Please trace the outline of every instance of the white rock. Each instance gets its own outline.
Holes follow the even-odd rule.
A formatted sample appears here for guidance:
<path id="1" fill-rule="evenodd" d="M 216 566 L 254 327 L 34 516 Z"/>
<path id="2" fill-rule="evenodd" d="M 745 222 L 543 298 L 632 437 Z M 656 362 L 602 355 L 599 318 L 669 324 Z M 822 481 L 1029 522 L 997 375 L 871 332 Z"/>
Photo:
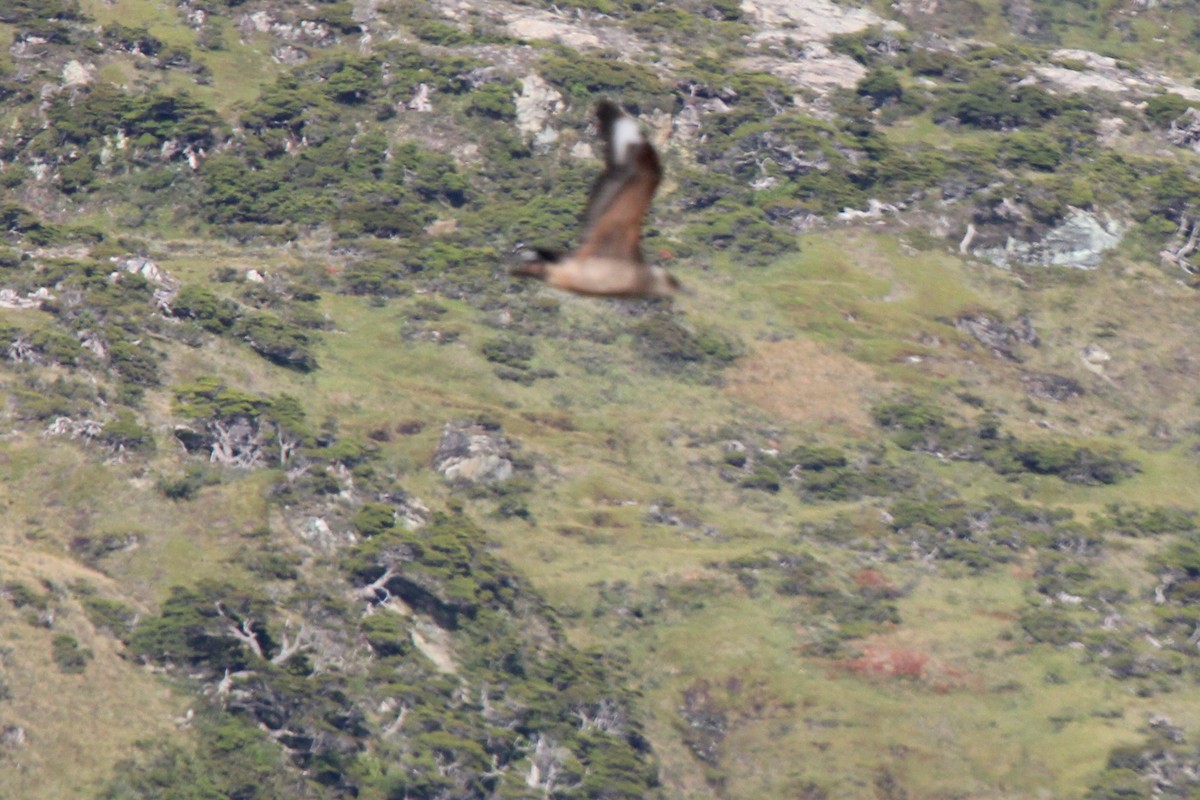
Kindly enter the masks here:
<path id="1" fill-rule="evenodd" d="M 542 134 L 551 118 L 565 110 L 566 106 L 561 93 L 534 72 L 521 78 L 522 90 L 515 98 L 516 112 L 516 122 L 518 130 L 527 135 L 537 136 Z"/>
<path id="2" fill-rule="evenodd" d="M 62 67 L 62 80 L 65 87 L 86 85 L 92 81 L 94 65 L 85 65 L 77 60 L 70 60 Z"/>

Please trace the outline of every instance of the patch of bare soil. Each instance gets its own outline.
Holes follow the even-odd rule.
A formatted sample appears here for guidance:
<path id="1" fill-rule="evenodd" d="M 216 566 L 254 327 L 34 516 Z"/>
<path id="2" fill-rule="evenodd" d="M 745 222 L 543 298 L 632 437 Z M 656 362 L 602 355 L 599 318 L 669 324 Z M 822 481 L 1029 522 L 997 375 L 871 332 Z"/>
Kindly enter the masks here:
<path id="1" fill-rule="evenodd" d="M 752 352 L 740 361 L 737 368 L 726 373 L 727 381 L 726 391 L 739 399 L 789 421 L 840 425 L 855 433 L 866 432 L 872 424 L 868 409 L 873 398 L 887 391 L 888 385 L 876 376 L 871 368 L 845 355 L 828 352 L 815 342 L 803 339 L 755 343 Z"/>

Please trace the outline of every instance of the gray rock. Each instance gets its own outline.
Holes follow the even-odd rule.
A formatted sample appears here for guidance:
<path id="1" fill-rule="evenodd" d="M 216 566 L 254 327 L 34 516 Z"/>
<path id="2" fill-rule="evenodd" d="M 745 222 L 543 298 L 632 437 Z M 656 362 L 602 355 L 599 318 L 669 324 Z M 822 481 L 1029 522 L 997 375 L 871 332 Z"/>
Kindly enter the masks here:
<path id="1" fill-rule="evenodd" d="M 521 78 L 522 92 L 515 98 L 516 110 L 516 124 L 521 133 L 533 137 L 546 137 L 548 131 L 553 131 L 548 126 L 550 119 L 565 110 L 566 105 L 560 92 L 535 73 L 531 73 Z"/>
<path id="2" fill-rule="evenodd" d="M 15 750 L 25 746 L 27 742 L 27 733 L 24 727 L 16 725 L 7 725 L 0 729 L 0 752 Z"/>
<path id="3" fill-rule="evenodd" d="M 446 423 L 433 461 L 433 467 L 449 481 L 463 481 L 471 483 L 500 483 L 512 477 L 515 468 L 510 457 L 514 443 L 496 431 L 489 431 L 483 425 Z"/>
<path id="4" fill-rule="evenodd" d="M 1017 345 L 1024 344 L 1036 347 L 1040 341 L 1030 319 L 1022 315 L 1010 326 L 996 316 L 983 312 L 974 314 L 966 315 L 955 319 L 955 327 L 971 336 L 999 356 L 1014 361 L 1021 361 L 1015 350 Z"/>
<path id="5" fill-rule="evenodd" d="M 1064 402 L 1083 395 L 1084 390 L 1081 384 L 1073 379 L 1049 373 L 1028 373 L 1021 376 L 1021 380 L 1028 394 L 1039 399 L 1055 402 Z"/>
<path id="6" fill-rule="evenodd" d="M 1009 268 L 1014 265 L 1029 266 L 1065 266 L 1083 269 L 1096 269 L 1100 264 L 1104 253 L 1120 244 L 1128 225 L 1119 221 L 1110 219 L 1102 221 L 1095 214 L 1079 209 L 1073 209 L 1061 224 L 1047 232 L 1042 239 L 1035 241 L 1023 241 L 1010 237 L 1004 247 L 984 248 L 973 251 L 975 256 L 989 261 L 1003 268 Z"/>

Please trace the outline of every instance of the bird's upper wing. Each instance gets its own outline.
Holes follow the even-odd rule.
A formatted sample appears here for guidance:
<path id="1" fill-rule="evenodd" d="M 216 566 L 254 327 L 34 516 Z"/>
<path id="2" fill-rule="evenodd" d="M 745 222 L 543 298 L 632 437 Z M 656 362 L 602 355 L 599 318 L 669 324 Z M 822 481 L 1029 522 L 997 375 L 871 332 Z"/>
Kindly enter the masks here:
<path id="1" fill-rule="evenodd" d="M 642 223 L 662 175 L 661 164 L 653 147 L 645 138 L 636 122 L 608 101 L 602 101 L 597 109 L 600 133 L 605 149 L 605 169 L 594 184 L 584 215 L 584 235 L 577 255 L 581 257 L 604 257 L 641 263 L 639 243 Z"/>

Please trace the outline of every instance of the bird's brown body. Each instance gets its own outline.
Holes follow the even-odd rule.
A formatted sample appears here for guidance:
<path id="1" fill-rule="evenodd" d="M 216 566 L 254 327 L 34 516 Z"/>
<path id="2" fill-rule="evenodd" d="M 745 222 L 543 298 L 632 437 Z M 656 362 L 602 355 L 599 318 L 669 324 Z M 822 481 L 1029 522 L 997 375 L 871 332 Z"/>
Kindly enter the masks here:
<path id="1" fill-rule="evenodd" d="M 585 232 L 580 247 L 569 255 L 561 257 L 545 251 L 537 251 L 528 261 L 513 269 L 514 275 L 541 279 L 553 287 L 580 294 L 629 298 L 672 295 L 680 289 L 680 283 L 663 268 L 645 264 L 640 247 L 641 225 L 663 174 L 657 154 L 634 120 L 609 101 L 601 101 L 597 107 L 598 126 L 605 151 L 605 169 L 595 183 L 584 214 Z"/>

